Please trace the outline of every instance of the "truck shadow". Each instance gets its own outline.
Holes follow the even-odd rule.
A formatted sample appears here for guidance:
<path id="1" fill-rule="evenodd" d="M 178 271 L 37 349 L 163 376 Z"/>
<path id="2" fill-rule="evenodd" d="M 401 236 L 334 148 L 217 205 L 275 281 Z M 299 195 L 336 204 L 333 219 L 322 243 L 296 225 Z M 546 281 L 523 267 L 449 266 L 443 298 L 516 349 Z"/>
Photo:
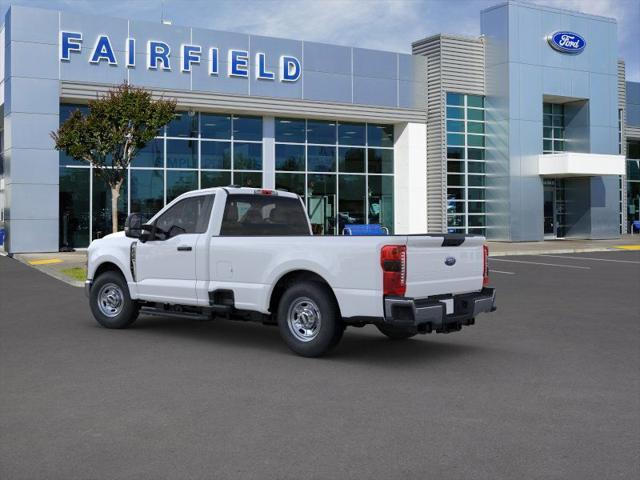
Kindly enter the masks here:
<path id="1" fill-rule="evenodd" d="M 452 338 L 442 336 L 437 339 L 435 335 L 419 335 L 408 340 L 394 341 L 386 338 L 372 326 L 368 326 L 363 329 L 347 328 L 340 345 L 321 359 L 334 362 L 363 362 L 388 366 L 405 364 L 409 362 L 426 361 L 438 362 L 481 353 L 489 347 L 466 343 L 460 335 L 457 342 Z M 178 337 L 183 341 L 206 342 L 225 348 L 249 348 L 266 352 L 287 354 L 297 358 L 294 353 L 290 352 L 280 337 L 277 326 L 265 326 L 257 323 L 224 320 L 200 321 L 167 317 L 143 316 L 130 328 L 149 334 Z"/>
<path id="2" fill-rule="evenodd" d="M 485 351 L 487 347 L 464 343 L 462 338 L 458 336 L 459 342 L 446 338 L 438 338 L 434 335 L 418 335 L 409 339 L 397 341 L 390 340 L 372 329 L 369 334 L 352 330 L 347 330 L 342 341 L 337 347 L 327 358 L 334 360 L 365 362 L 369 364 L 378 364 L 387 366 L 402 365 L 423 361 L 436 362 L 444 362 L 466 356 L 475 355 Z"/>

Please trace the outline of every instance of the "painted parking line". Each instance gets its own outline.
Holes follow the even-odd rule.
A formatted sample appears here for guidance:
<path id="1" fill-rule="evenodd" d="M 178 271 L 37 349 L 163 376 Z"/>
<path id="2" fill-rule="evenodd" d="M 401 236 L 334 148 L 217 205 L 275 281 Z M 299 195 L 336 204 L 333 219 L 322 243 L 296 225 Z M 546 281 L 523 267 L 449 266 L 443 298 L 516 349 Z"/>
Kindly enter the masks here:
<path id="1" fill-rule="evenodd" d="M 557 264 L 537 262 L 526 261 L 516 260 L 511 260 L 494 258 L 490 258 L 490 260 L 497 261 L 516 263 L 524 264 L 539 265 L 545 266 L 560 267 L 578 269 L 591 269 L 591 267 L 580 266 L 570 265 Z"/>
<path id="2" fill-rule="evenodd" d="M 614 246 L 613 248 L 624 250 L 634 251 L 636 250 L 640 250 L 640 245 L 624 245 L 620 246 Z"/>
<path id="3" fill-rule="evenodd" d="M 590 257 L 566 256 L 560 255 L 540 255 L 540 257 L 557 258 L 562 258 L 578 260 L 599 261 L 609 262 L 622 263 L 640 264 L 640 261 L 623 260 L 611 259 L 596 258 Z"/>
<path id="4" fill-rule="evenodd" d="M 490 269 L 489 272 L 490 273 L 506 274 L 509 275 L 515 275 L 515 272 L 509 272 L 496 270 Z"/>
<path id="5" fill-rule="evenodd" d="M 62 263 L 64 262 L 60 259 L 44 259 L 40 260 L 36 260 L 30 261 L 28 263 L 35 266 L 44 265 L 55 264 Z"/>

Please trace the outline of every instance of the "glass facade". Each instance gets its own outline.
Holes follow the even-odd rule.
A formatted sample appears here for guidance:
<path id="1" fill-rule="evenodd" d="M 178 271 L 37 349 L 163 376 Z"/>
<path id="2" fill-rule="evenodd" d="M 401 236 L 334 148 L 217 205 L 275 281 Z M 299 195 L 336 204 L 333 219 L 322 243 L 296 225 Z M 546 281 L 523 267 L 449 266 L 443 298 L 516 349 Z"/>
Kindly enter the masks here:
<path id="1" fill-rule="evenodd" d="M 544 192 L 543 197 L 543 220 L 544 224 L 543 231 L 545 238 L 561 238 L 565 236 L 568 228 L 566 217 L 565 182 L 560 178 L 544 178 L 543 183 Z M 543 107 L 543 154 L 561 153 L 565 151 L 565 118 L 564 105 L 544 102 Z"/>
<path id="2" fill-rule="evenodd" d="M 631 226 L 633 221 L 640 221 L 640 140 L 627 140 L 627 158 L 626 162 L 627 170 L 627 212 L 628 232 L 631 232 Z"/>
<path id="3" fill-rule="evenodd" d="M 5 195 L 3 182 L 4 170 L 4 116 L 0 121 L 0 222 L 4 228 L 5 202 Z"/>
<path id="4" fill-rule="evenodd" d="M 88 245 L 90 241 L 90 207 L 91 197 L 90 193 L 91 175 L 90 168 L 70 168 L 60 167 L 59 190 L 59 213 L 60 225 L 59 238 L 61 247 L 78 246 L 82 247 Z"/>
<path id="5" fill-rule="evenodd" d="M 275 118 L 275 188 L 289 190 L 302 196 L 306 202 L 314 234 L 340 234 L 347 224 L 377 223 L 387 227 L 392 233 L 394 225 L 393 210 L 394 192 L 393 188 L 394 142 L 393 125 L 389 125 L 288 118 Z"/>
<path id="6" fill-rule="evenodd" d="M 340 234 L 347 223 L 380 223 L 393 232 L 394 162 L 394 140 L 393 125 L 278 118 L 275 122 L 275 186 L 299 194 L 305 199 L 315 234 Z M 235 184 L 240 186 L 259 187 L 263 186 L 263 121 L 261 117 L 191 112 L 178 112 L 174 120 L 136 155 L 120 193 L 118 222 L 121 229 L 128 213 L 138 212 L 150 217 L 179 195 L 189 190 Z M 81 248 L 111 232 L 111 190 L 94 168 L 60 153 L 60 246 Z M 61 123 L 76 109 L 86 112 L 87 107 L 82 105 L 61 104 Z"/>
<path id="7" fill-rule="evenodd" d="M 564 105 L 560 104 L 546 103 L 543 103 L 543 154 L 556 153 L 565 151 L 565 122 Z"/>
<path id="8" fill-rule="evenodd" d="M 561 238 L 565 236 L 569 227 L 567 220 L 567 205 L 565 180 L 561 178 L 543 178 L 543 218 L 544 228 L 543 233 L 546 238 Z"/>
<path id="9" fill-rule="evenodd" d="M 178 112 L 172 122 L 160 131 L 158 136 L 150 142 L 137 154 L 128 171 L 127 179 L 120 192 L 118 221 L 121 229 L 129 212 L 140 212 L 150 217 L 179 195 L 189 190 L 234 184 L 258 187 L 262 185 L 262 117 L 190 112 Z M 108 186 L 95 169 L 84 162 L 74 160 L 60 152 L 60 246 L 86 247 L 92 239 L 100 238 L 111 232 L 111 193 Z M 60 122 L 64 122 L 74 110 L 79 109 L 86 114 L 86 105 L 60 104 Z"/>
<path id="10" fill-rule="evenodd" d="M 484 97 L 459 93 L 448 92 L 446 96 L 447 173 L 447 222 L 448 232 L 486 234 L 485 188 L 486 184 L 485 157 L 485 120 Z"/>
<path id="11" fill-rule="evenodd" d="M 624 177 L 620 175 L 619 180 L 619 221 L 620 219 L 619 233 L 622 234 L 625 232 L 624 223 L 624 209 L 623 202 L 624 188 L 623 190 L 624 182 Z M 624 111 L 623 109 L 618 109 L 618 154 L 622 154 L 623 152 L 622 148 L 623 144 L 623 134 L 622 136 Z"/>

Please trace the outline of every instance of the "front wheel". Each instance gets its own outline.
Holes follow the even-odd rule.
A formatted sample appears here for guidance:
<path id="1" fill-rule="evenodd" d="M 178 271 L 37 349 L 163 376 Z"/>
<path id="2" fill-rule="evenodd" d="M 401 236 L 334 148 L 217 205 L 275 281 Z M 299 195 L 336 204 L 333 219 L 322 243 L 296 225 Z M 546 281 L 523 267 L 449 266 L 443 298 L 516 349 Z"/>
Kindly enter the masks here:
<path id="1" fill-rule="evenodd" d="M 314 282 L 306 282 L 291 286 L 285 292 L 280 300 L 277 313 L 280 334 L 287 345 L 290 349 L 301 356 L 310 357 L 320 356 L 332 349 L 340 340 L 344 331 L 344 325 L 339 317 L 337 305 L 328 288 L 321 284 Z"/>
<path id="2" fill-rule="evenodd" d="M 91 288 L 90 295 L 90 307 L 94 316 L 98 323 L 104 327 L 114 329 L 119 329 L 128 327 L 137 319 L 139 311 L 139 307 L 137 303 L 130 298 L 128 287 L 125 279 L 119 273 L 112 271 L 108 271 L 98 276 L 95 280 Z"/>
<path id="3" fill-rule="evenodd" d="M 383 325 L 376 325 L 379 331 L 389 338 L 393 340 L 402 340 L 410 338 L 416 335 L 416 332 L 412 331 L 413 330 L 402 329 L 388 325 L 381 324 Z"/>

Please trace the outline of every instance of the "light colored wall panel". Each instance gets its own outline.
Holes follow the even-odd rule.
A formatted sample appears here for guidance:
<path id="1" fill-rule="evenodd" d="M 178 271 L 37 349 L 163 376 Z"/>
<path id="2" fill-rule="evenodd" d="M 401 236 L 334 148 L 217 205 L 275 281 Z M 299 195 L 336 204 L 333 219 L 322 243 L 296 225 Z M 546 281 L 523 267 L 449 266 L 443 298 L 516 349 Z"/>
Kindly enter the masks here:
<path id="1" fill-rule="evenodd" d="M 163 97 L 176 98 L 179 108 L 190 108 L 206 111 L 228 111 L 236 113 L 247 113 L 284 116 L 286 115 L 332 119 L 371 121 L 381 121 L 390 123 L 407 121 L 416 122 L 426 122 L 426 112 L 420 110 L 374 107 L 349 104 L 312 101 L 298 101 L 287 99 L 253 97 L 164 89 L 152 89 L 152 93 L 158 98 Z M 61 98 L 66 101 L 74 101 L 85 102 L 99 94 L 107 93 L 109 85 L 78 83 L 80 82 L 61 82 Z"/>
<path id="2" fill-rule="evenodd" d="M 395 125 L 394 166 L 394 212 L 396 228 L 395 234 L 408 234 L 425 233 L 427 229 L 427 186 L 426 182 L 427 176 L 425 156 L 427 141 L 425 124 L 421 123 L 404 123 Z"/>

